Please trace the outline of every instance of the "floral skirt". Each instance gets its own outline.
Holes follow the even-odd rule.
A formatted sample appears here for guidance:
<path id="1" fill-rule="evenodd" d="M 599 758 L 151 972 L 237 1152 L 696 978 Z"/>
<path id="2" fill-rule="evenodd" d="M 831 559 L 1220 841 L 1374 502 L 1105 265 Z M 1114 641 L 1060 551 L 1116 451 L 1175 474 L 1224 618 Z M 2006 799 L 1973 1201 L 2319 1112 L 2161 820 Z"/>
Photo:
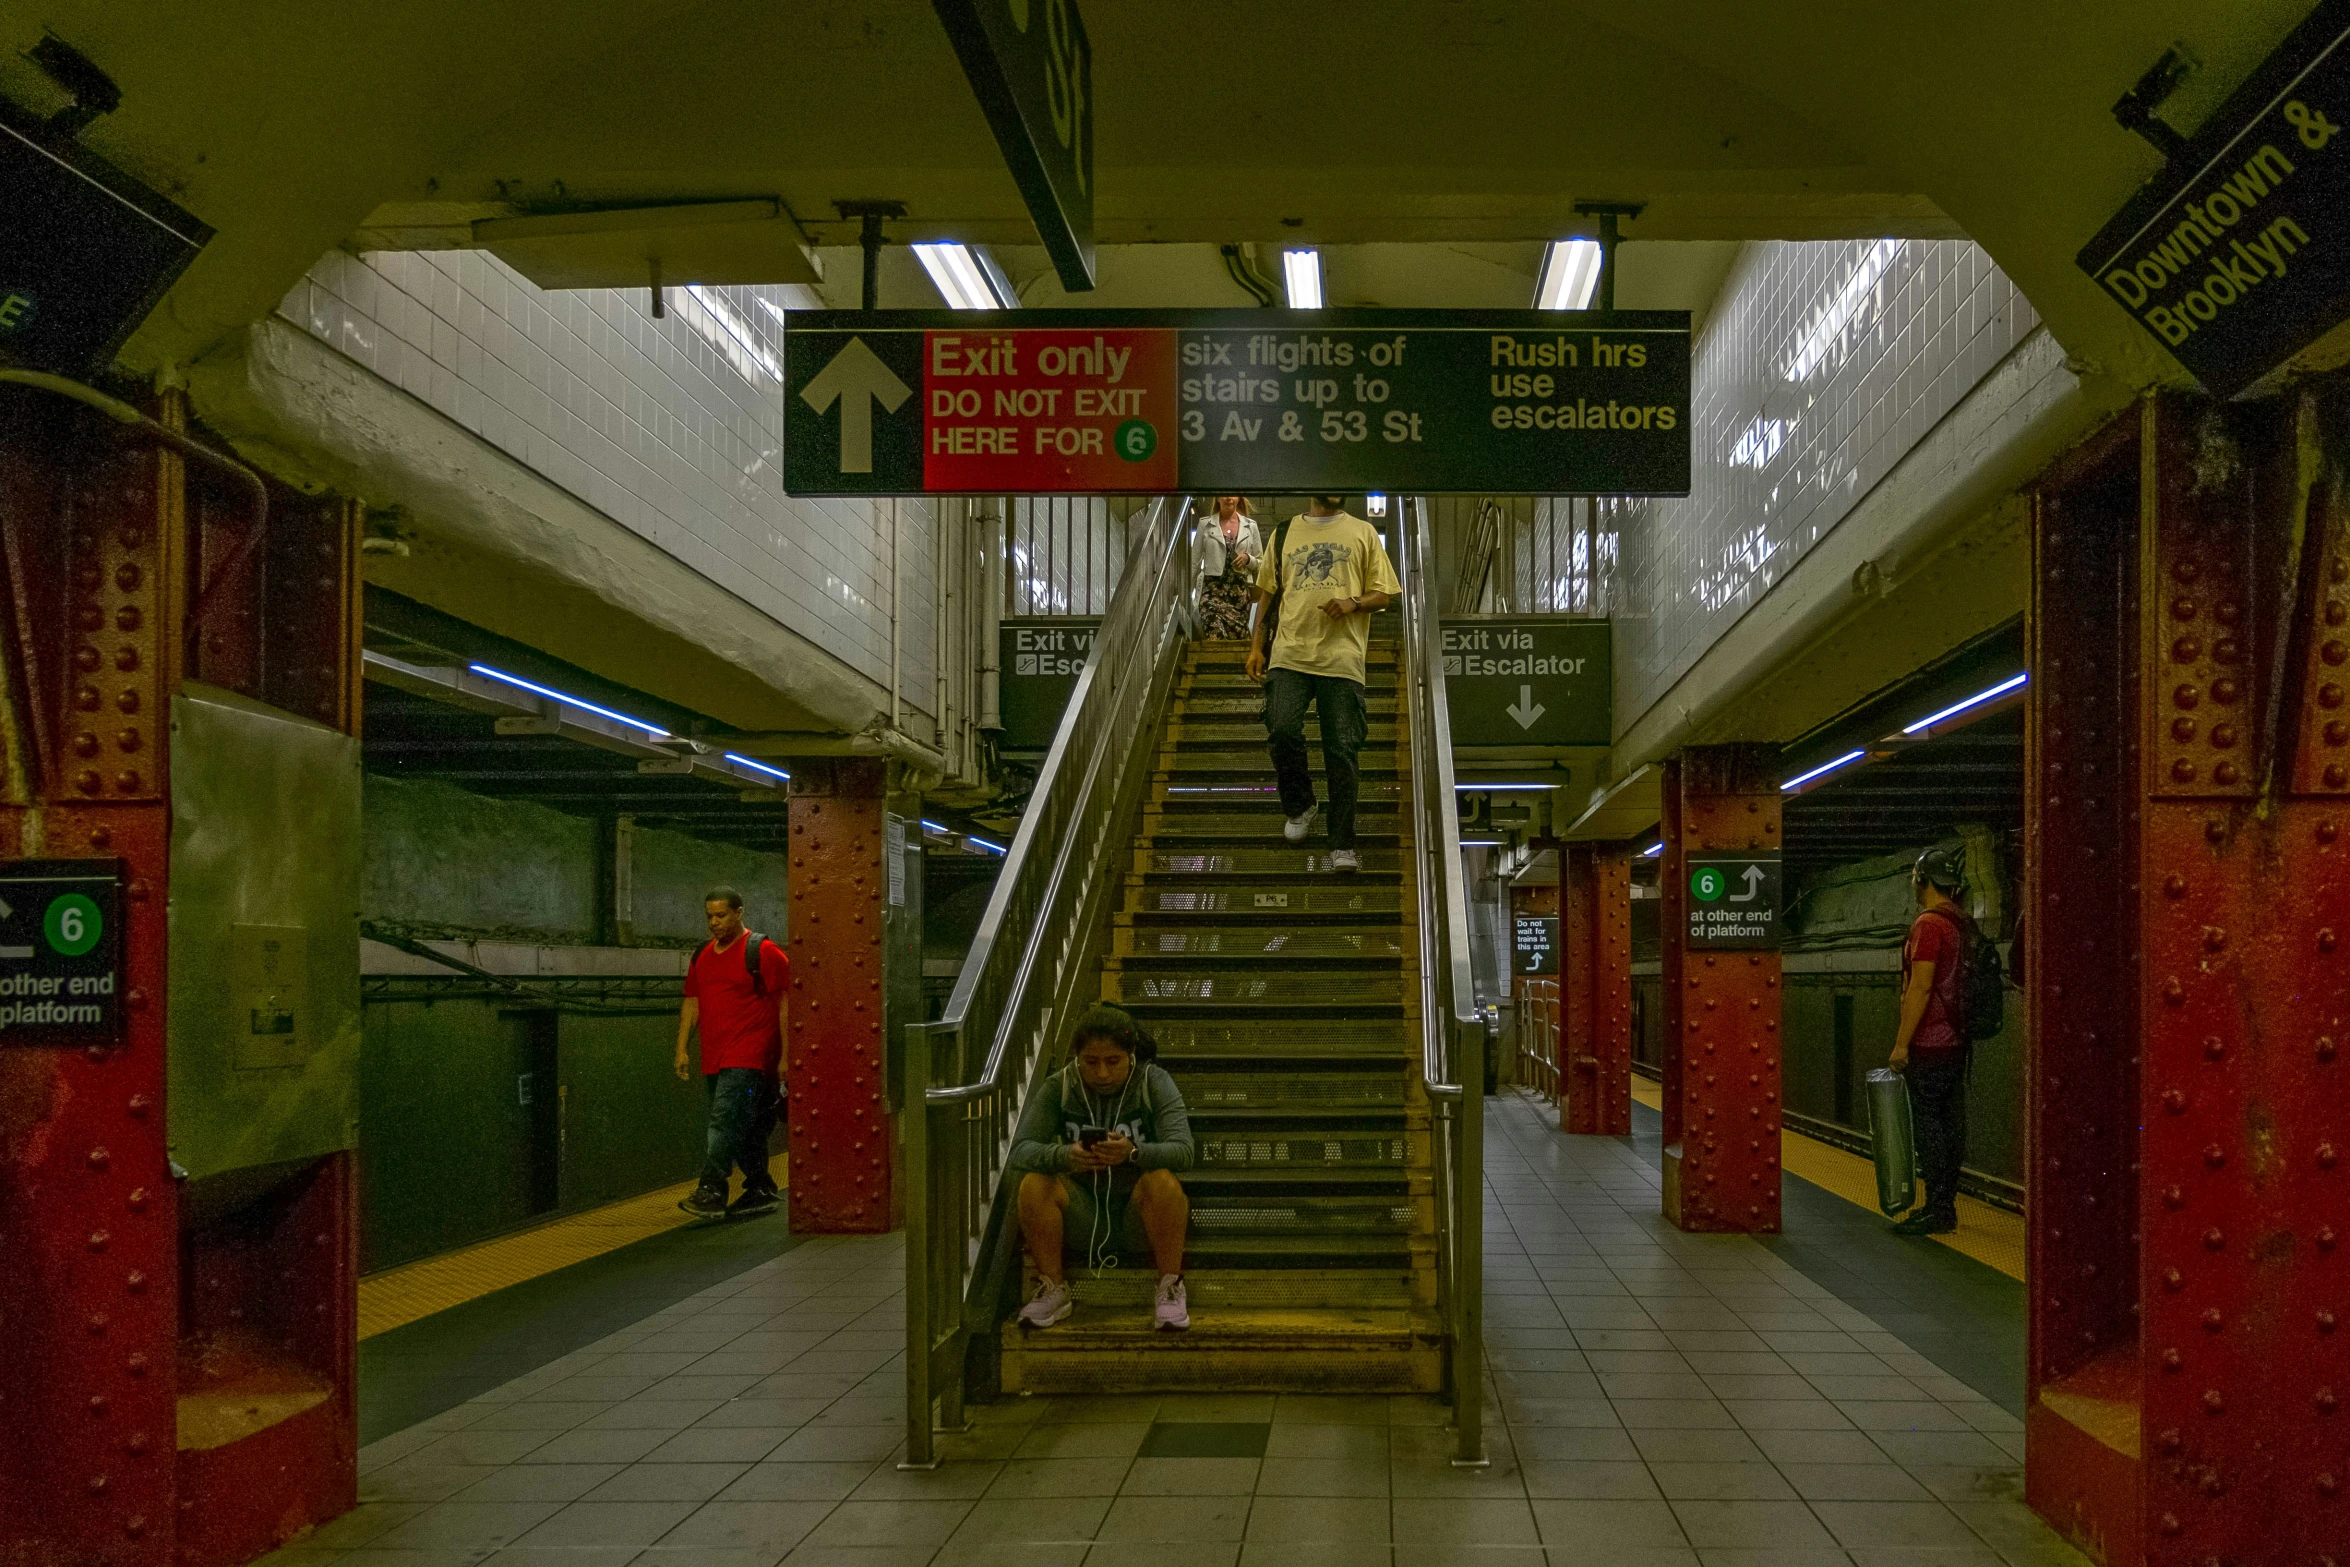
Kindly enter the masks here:
<path id="1" fill-rule="evenodd" d="M 1202 637 L 1209 639 L 1246 639 L 1249 635 L 1253 584 L 1247 572 L 1228 565 L 1226 571 L 1218 577 L 1203 580 L 1201 587 Z"/>

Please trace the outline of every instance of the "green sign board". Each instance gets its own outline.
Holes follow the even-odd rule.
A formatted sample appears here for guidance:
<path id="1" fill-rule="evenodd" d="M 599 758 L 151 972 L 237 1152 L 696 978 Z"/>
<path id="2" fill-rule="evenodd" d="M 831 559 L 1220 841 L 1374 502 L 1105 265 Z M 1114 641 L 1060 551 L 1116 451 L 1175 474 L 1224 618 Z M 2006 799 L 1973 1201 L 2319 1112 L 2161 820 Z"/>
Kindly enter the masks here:
<path id="1" fill-rule="evenodd" d="M 1688 313 L 1330 309 L 1316 312 L 1138 310 L 790 312 L 785 325 L 786 490 L 795 495 L 1127 493 L 1403 493 L 1687 495 L 1690 485 L 1690 329 Z"/>
<path id="2" fill-rule="evenodd" d="M 1775 948 L 1779 944 L 1778 916 L 1781 882 L 1781 858 L 1777 850 L 1736 855 L 1691 856 L 1685 861 L 1687 922 L 1686 947 L 1695 950 Z"/>
<path id="3" fill-rule="evenodd" d="M 1091 654 L 1099 624 L 1098 617 L 1008 618 L 1001 623 L 998 684 L 1001 746 L 1008 751 L 1042 751 L 1049 748 L 1086 661 Z"/>
<path id="4" fill-rule="evenodd" d="M 934 0 L 934 8 L 944 25 L 1065 290 L 1080 293 L 1094 288 L 1094 105 L 1090 74 L 1090 45 L 1074 0 Z"/>
<path id="5" fill-rule="evenodd" d="M 1443 624 L 1442 662 L 1453 744 L 1464 747 L 1603 747 L 1612 741 L 1612 677 L 1610 624 L 1605 620 L 1534 617 L 1448 617 Z"/>
<path id="6" fill-rule="evenodd" d="M 2216 396 L 2233 396 L 2350 316 L 2350 266 L 2342 242 L 2350 221 L 2350 72 L 2350 0 L 2324 0 L 2305 18 L 2077 255 L 2077 265 Z"/>
<path id="7" fill-rule="evenodd" d="M 24 860 L 0 863 L 0 1044 L 113 1044 L 121 1038 L 125 994 L 120 861 L 108 860 Z"/>
<path id="8" fill-rule="evenodd" d="M 1513 916 L 1513 932 L 1514 974 L 1531 977 L 1556 977 L 1560 973 L 1559 918 L 1555 915 L 1521 915 Z"/>

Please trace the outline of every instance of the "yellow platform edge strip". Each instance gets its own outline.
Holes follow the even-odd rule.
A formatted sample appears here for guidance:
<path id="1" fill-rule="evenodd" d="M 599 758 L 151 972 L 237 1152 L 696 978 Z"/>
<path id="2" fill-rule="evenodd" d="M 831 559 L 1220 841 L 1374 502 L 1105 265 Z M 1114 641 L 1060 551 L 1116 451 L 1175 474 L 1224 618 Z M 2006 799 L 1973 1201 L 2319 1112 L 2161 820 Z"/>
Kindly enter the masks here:
<path id="1" fill-rule="evenodd" d="M 363 1340 L 420 1319 L 696 1221 L 677 1207 L 697 1183 L 688 1181 L 361 1278 L 358 1285 L 358 1338 Z M 785 1163 L 780 1157 L 775 1161 L 780 1185 Z"/>
<path id="2" fill-rule="evenodd" d="M 2021 1282 L 2025 1278 L 2025 1226 L 2022 1217 L 1962 1194 L 1958 1200 L 1958 1230 L 1931 1239 Z M 1787 1172 L 1872 1213 L 1879 1213 L 1873 1163 L 1854 1154 L 1790 1129 L 1782 1139 L 1782 1165 Z M 1663 1110 L 1661 1085 L 1635 1074 L 1632 1081 L 1633 1098 L 1652 1109 Z"/>

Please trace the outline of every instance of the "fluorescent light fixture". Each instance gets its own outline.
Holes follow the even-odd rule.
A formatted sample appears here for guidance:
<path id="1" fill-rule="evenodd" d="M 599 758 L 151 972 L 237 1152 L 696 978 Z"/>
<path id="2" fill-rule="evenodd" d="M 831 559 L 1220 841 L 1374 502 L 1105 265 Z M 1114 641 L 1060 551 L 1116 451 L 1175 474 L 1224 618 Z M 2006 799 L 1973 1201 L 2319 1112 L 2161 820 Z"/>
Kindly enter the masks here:
<path id="1" fill-rule="evenodd" d="M 626 714 L 584 700 L 479 663 L 468 665 L 472 672 L 519 688 L 581 710 L 642 730 L 650 736 L 664 739 L 673 738 L 669 731 Z"/>
<path id="2" fill-rule="evenodd" d="M 1944 720 L 2024 686 L 2028 681 L 2028 671 L 2016 675 L 1992 687 L 1968 697 L 1955 704 L 1904 727 L 1902 734 L 1913 735 L 1930 728 Z"/>
<path id="3" fill-rule="evenodd" d="M 783 781 L 789 781 L 791 777 L 789 772 L 766 763 L 730 751 L 723 754 L 725 760 L 759 773 Z"/>
<path id="4" fill-rule="evenodd" d="M 959 310 L 991 310 L 1009 308 L 1018 302 L 1010 297 L 1009 284 L 1002 284 L 1000 271 L 987 264 L 988 258 L 959 242 L 920 243 L 910 247 L 950 307 Z"/>
<path id="5" fill-rule="evenodd" d="M 1007 851 L 1003 846 L 975 836 L 966 834 L 965 842 L 981 849 L 998 854 L 1003 854 Z"/>
<path id="6" fill-rule="evenodd" d="M 1310 310 L 1322 308 L 1324 303 L 1321 263 L 1318 250 L 1310 248 L 1287 249 L 1283 253 L 1283 269 L 1288 308 Z"/>
<path id="7" fill-rule="evenodd" d="M 1503 840 L 1482 839 L 1474 840 L 1467 840 L 1463 839 L 1460 846 L 1464 848 L 1477 847 L 1505 847 L 1507 843 Z"/>
<path id="8" fill-rule="evenodd" d="M 1546 791 L 1554 791 L 1563 786 L 1558 784 L 1544 783 L 1456 783 L 1456 792 Z"/>
<path id="9" fill-rule="evenodd" d="M 952 830 L 943 824 L 921 818 L 920 825 L 926 830 L 944 835 L 952 835 Z"/>
<path id="10" fill-rule="evenodd" d="M 1642 851 L 1640 857 L 1647 858 L 1653 858 L 1661 856 L 1666 846 L 1660 842 Z"/>
<path id="11" fill-rule="evenodd" d="M 1865 757 L 1866 750 L 1856 748 L 1832 760 L 1795 777 L 1782 784 L 1782 792 L 1792 791 L 1811 781 L 1837 770 Z"/>
<path id="12" fill-rule="evenodd" d="M 1382 494 L 1373 493 L 1366 495 L 1366 510 L 1370 517 L 1384 517 L 1387 513 L 1387 497 Z"/>
<path id="13" fill-rule="evenodd" d="M 1580 310 L 1588 308 L 1597 286 L 1602 258 L 1602 246 L 1594 239 L 1566 239 L 1552 242 L 1547 248 L 1536 291 L 1536 308 L 1547 310 Z"/>

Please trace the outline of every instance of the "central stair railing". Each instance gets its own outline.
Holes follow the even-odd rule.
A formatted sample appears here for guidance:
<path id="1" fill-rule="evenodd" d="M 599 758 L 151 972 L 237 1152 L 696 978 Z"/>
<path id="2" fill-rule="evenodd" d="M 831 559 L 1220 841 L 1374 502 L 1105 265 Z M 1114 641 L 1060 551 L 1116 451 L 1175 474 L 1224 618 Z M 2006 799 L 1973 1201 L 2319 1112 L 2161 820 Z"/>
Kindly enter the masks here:
<path id="1" fill-rule="evenodd" d="M 998 1201 L 1014 1127 L 1025 1098 L 1050 1061 L 1057 1028 L 1094 999 L 1100 983 L 1091 947 L 1120 893 L 1130 817 L 1149 779 L 1160 719 L 1185 646 L 1192 578 L 1190 503 L 1162 498 L 1134 525 L 1120 581 L 1025 808 L 960 975 L 939 1021 L 906 1029 L 903 1113 L 907 1355 L 907 1468 L 937 1463 L 933 1404 L 945 1429 L 959 1429 L 970 1335 L 991 1329 L 1018 1241 L 1010 1202 Z"/>
<path id="2" fill-rule="evenodd" d="M 1447 1384 L 1454 1412 L 1456 1466 L 1483 1466 L 1486 1459 L 1482 1422 L 1483 1149 L 1485 1025 L 1477 1009 L 1471 966 L 1445 678 L 1431 509 L 1424 498 L 1411 498 L 1401 505 L 1398 557 L 1411 766 L 1409 802 L 1417 896 L 1423 1079 L 1435 1119 L 1435 1200 L 1440 1301 L 1447 1326 Z"/>

